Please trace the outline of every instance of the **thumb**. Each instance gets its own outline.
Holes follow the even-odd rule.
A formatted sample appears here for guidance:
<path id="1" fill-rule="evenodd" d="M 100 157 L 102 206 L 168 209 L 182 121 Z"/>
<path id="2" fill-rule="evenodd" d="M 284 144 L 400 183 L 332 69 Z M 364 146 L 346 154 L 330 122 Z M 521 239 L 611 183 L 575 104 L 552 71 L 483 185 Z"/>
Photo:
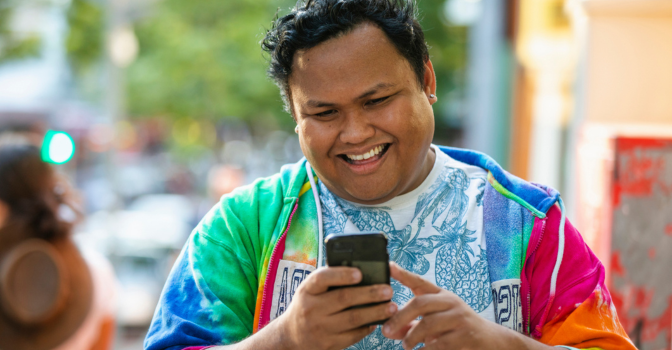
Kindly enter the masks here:
<path id="1" fill-rule="evenodd" d="M 408 271 L 402 268 L 395 263 L 394 262 L 390 262 L 391 277 L 397 280 L 397 281 L 411 289 L 412 292 L 417 296 L 425 294 L 432 294 L 439 293 L 442 289 L 418 275 Z"/>

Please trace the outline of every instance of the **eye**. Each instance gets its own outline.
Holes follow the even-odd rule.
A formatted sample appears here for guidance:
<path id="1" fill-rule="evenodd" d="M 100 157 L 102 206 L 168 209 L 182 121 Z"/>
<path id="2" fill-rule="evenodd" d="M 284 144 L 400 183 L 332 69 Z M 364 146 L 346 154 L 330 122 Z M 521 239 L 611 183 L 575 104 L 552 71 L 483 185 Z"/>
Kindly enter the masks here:
<path id="1" fill-rule="evenodd" d="M 391 96 L 384 96 L 386 97 L 376 98 L 378 99 L 373 99 L 367 102 L 367 104 L 371 105 L 375 105 L 383 102 L 389 98 Z"/>
<path id="2" fill-rule="evenodd" d="M 315 116 L 322 117 L 330 116 L 331 115 L 337 112 L 335 111 L 337 110 L 329 110 L 315 114 Z"/>

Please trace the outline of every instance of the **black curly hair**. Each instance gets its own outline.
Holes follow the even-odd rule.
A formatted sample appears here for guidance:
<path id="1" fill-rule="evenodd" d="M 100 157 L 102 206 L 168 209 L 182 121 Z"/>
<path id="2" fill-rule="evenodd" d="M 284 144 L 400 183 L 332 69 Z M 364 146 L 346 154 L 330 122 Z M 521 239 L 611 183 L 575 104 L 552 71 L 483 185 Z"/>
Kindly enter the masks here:
<path id="1" fill-rule="evenodd" d="M 413 0 L 299 0 L 289 14 L 275 19 L 270 30 L 268 30 L 261 44 L 263 50 L 270 55 L 268 74 L 280 88 L 286 111 L 291 112 L 291 96 L 288 83 L 292 70 L 293 57 L 296 51 L 310 49 L 325 41 L 348 33 L 358 25 L 367 22 L 372 23 L 383 31 L 401 55 L 408 60 L 417 77 L 420 86 L 424 87 L 425 64 L 429 58 L 428 47 L 425 41 L 422 29 L 417 19 L 416 7 Z"/>

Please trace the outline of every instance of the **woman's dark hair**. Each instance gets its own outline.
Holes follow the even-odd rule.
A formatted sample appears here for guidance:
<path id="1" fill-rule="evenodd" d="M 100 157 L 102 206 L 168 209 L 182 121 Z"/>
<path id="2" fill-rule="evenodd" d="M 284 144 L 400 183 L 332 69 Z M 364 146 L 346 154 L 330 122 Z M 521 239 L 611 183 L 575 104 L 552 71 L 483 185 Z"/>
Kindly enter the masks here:
<path id="1" fill-rule="evenodd" d="M 51 241 L 66 237 L 71 229 L 71 223 L 61 219 L 59 215 L 59 210 L 65 201 L 59 190 L 55 173 L 50 165 L 42 161 L 40 149 L 23 138 L 10 135 L 0 136 L 0 199 L 9 209 L 8 217 L 4 226 L 0 231 L 0 235 L 6 235 L 10 234 L 16 239 L 39 238 Z M 0 241 L 6 241 L 10 237 L 3 237 Z"/>
<path id="2" fill-rule="evenodd" d="M 299 0 L 290 13 L 275 20 L 261 43 L 262 49 L 270 54 L 270 66 L 267 72 L 280 89 L 286 110 L 291 113 L 290 96 L 288 81 L 291 71 L 294 54 L 298 51 L 312 48 L 323 42 L 349 32 L 356 26 L 365 22 L 373 23 L 383 31 L 401 55 L 408 60 L 417 77 L 419 84 L 423 86 L 425 64 L 429 58 L 428 49 L 421 27 L 417 19 L 413 0 Z"/>

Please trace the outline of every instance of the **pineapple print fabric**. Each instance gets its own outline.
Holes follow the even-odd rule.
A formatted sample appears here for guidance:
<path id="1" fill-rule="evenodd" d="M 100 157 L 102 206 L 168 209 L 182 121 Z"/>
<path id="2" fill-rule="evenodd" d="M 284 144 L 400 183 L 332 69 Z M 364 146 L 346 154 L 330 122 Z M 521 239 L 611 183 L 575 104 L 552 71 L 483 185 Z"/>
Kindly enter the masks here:
<path id="1" fill-rule="evenodd" d="M 452 291 L 483 317 L 494 322 L 494 315 L 483 228 L 483 209 L 482 202 L 487 174 L 485 170 L 456 161 L 432 145 L 437 156 L 433 169 L 423 183 L 416 189 L 380 205 L 368 206 L 352 203 L 335 196 L 320 182 L 320 200 L 323 207 L 324 235 L 372 231 L 382 231 L 387 235 L 390 260 L 443 288 Z M 401 342 L 388 339 L 383 336 L 379 327 L 376 331 L 348 349 L 402 349 Z M 393 301 L 403 307 L 413 296 L 409 289 L 392 279 L 394 293 Z"/>

